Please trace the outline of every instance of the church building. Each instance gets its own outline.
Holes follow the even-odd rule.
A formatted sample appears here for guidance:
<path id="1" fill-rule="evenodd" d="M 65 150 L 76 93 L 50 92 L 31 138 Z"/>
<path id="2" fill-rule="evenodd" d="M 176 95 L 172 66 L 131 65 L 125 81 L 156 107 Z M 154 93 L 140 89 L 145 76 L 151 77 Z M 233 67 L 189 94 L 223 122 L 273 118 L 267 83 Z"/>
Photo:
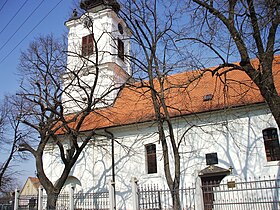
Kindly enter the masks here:
<path id="1" fill-rule="evenodd" d="M 69 30 L 68 37 L 68 54 L 67 68 L 72 71 L 77 70 L 77 74 L 85 83 L 84 88 L 75 86 L 76 79 L 69 74 L 63 75 L 64 86 L 71 86 L 63 97 L 67 115 L 81 110 L 88 97 L 83 90 L 90 89 L 93 85 L 97 85 L 95 98 L 98 99 L 92 113 L 88 116 L 87 121 L 82 127 L 83 132 L 94 130 L 100 134 L 92 139 L 73 168 L 66 184 L 75 184 L 75 192 L 89 193 L 101 191 L 107 189 L 107 183 L 113 180 L 116 194 L 116 209 L 132 209 L 132 195 L 130 182 L 133 176 L 137 179 L 139 185 L 150 184 L 156 184 L 160 186 L 167 186 L 164 172 L 163 151 L 158 135 L 153 106 L 148 88 L 143 87 L 143 83 L 134 82 L 130 62 L 126 57 L 130 54 L 131 48 L 130 39 L 132 35 L 126 23 L 119 14 L 120 6 L 115 0 L 82 0 L 80 6 L 84 13 L 79 16 L 75 10 L 72 17 L 65 24 Z M 202 183 L 213 180 L 220 181 L 230 176 L 238 179 L 247 180 L 251 177 L 279 175 L 280 160 L 279 129 L 269 109 L 256 86 L 243 71 L 233 71 L 227 73 L 226 92 L 224 81 L 213 77 L 210 71 L 205 73 L 200 79 L 185 87 L 179 85 L 201 73 L 200 69 L 176 74 L 168 76 L 166 99 L 170 109 L 175 135 L 179 149 L 181 165 L 181 186 L 190 186 L 198 181 Z M 49 145 L 44 155 L 44 162 L 47 174 L 53 182 L 57 180 L 62 169 L 62 164 L 57 156 L 58 150 Z M 273 71 L 275 75 L 276 86 L 280 91 L 280 56 L 275 56 Z M 252 60 L 253 65 L 258 65 L 258 60 Z M 170 165 L 174 156 L 170 153 Z M 126 83 L 131 85 L 125 85 L 119 91 L 119 87 Z M 94 81 L 98 75 L 98 82 Z M 96 72 L 97 66 L 100 71 Z M 73 102 L 72 98 L 78 99 Z"/>

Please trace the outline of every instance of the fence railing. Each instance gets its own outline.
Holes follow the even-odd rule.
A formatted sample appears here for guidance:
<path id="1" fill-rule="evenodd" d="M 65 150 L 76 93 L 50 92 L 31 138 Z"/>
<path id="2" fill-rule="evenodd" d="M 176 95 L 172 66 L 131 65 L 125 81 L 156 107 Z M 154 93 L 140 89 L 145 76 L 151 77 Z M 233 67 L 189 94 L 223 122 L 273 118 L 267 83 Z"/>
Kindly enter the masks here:
<path id="1" fill-rule="evenodd" d="M 280 210 L 280 177 L 268 177 L 266 178 L 251 179 L 246 181 L 238 180 L 225 180 L 221 182 L 203 182 L 201 185 L 198 181 L 196 186 L 189 187 L 185 187 L 173 192 L 166 188 L 162 188 L 158 185 L 138 185 L 138 180 L 134 177 L 131 182 L 132 192 L 131 200 L 127 202 L 133 206 L 126 207 L 137 210 L 147 209 L 160 210 L 173 210 L 172 194 L 176 193 L 179 197 L 181 209 L 186 210 L 273 210 Z M 113 188 L 109 186 L 109 191 L 90 193 L 82 193 L 74 194 L 74 188 L 67 194 L 60 194 L 57 201 L 57 210 L 87 210 L 91 209 L 102 210 L 114 209 L 114 203 L 115 197 Z M 39 196 L 28 196 L 30 197 L 19 196 L 18 189 L 15 193 L 15 198 L 13 202 L 9 201 L 0 203 L 0 210 L 12 210 L 10 209 L 21 210 L 26 209 L 31 210 L 35 209 L 42 210 L 46 209 L 46 196 L 42 195 L 43 190 L 39 190 Z"/>
<path id="2" fill-rule="evenodd" d="M 74 195 L 74 208 L 77 210 L 96 209 L 103 209 L 101 210 L 109 209 L 110 206 L 109 201 L 109 192 L 99 192 L 95 193 L 79 193 Z"/>
<path id="3" fill-rule="evenodd" d="M 0 210 L 11 210 L 13 209 L 14 199 L 11 195 L 10 197 L 2 197 L 0 200 Z"/>
<path id="4" fill-rule="evenodd" d="M 195 208 L 195 188 L 193 187 L 187 187 L 183 189 L 179 189 L 179 190 L 175 192 L 175 191 L 172 192 L 168 189 L 160 189 L 158 185 L 144 185 L 140 187 L 139 188 L 138 194 L 139 200 L 139 208 L 142 209 L 172 209 L 173 206 L 172 201 L 172 194 L 173 194 L 177 193 L 180 199 L 180 204 L 182 209 L 190 210 L 194 210 Z"/>
<path id="5" fill-rule="evenodd" d="M 109 195 L 109 191 L 90 193 L 79 193 L 73 194 L 73 188 L 71 188 L 72 192 L 65 194 L 60 194 L 57 199 L 56 210 L 107 210 L 110 208 Z M 7 203 L 3 201 L 0 204 L 0 210 L 47 210 L 47 195 L 43 194 L 42 187 L 39 191 L 38 195 L 32 196 L 20 196 L 18 190 L 15 191 L 15 196 L 12 202 Z"/>
<path id="6" fill-rule="evenodd" d="M 86 193 L 81 193 L 73 194 L 73 197 L 70 196 L 70 194 L 60 194 L 57 200 L 56 209 L 57 210 L 61 210 L 70 209 L 70 204 L 72 199 L 73 200 L 74 208 L 76 210 L 90 210 L 88 209 L 94 210 L 92 209 L 99 210 L 104 210 L 109 209 L 109 192 L 105 191 L 107 192 Z M 47 200 L 47 196 L 45 194 L 43 197 L 43 209 L 46 209 Z"/>
<path id="7" fill-rule="evenodd" d="M 257 178 L 247 181 L 238 181 L 233 180 L 219 183 L 215 182 L 210 182 L 202 186 L 203 195 L 204 201 L 204 210 L 229 210 L 233 209 L 252 210 L 276 210 L 280 209 L 280 179 L 268 177 L 269 178 Z"/>
<path id="8" fill-rule="evenodd" d="M 62 193 L 64 194 L 60 194 L 58 197 L 56 205 L 56 210 L 62 210 L 69 209 L 69 207 L 70 199 L 71 199 L 68 193 Z M 47 203 L 47 195 L 43 195 L 42 199 L 43 209 L 46 209 Z"/>
<path id="9" fill-rule="evenodd" d="M 180 198 L 181 209 L 188 210 L 201 210 L 201 207 L 205 210 L 280 210 L 280 178 L 265 177 L 263 178 L 256 178 L 245 181 L 230 180 L 219 182 L 212 181 L 210 182 L 205 182 L 197 188 L 193 187 L 179 189 L 177 192 Z M 171 191 L 165 188 L 161 189 L 156 185 L 143 185 L 138 188 L 139 205 L 139 209 L 168 210 L 173 209 Z M 202 202 L 200 209 L 196 203 L 198 195 L 201 195 L 201 200 Z M 196 192 L 200 190 L 200 193 Z"/>
<path id="10" fill-rule="evenodd" d="M 38 203 L 38 197 L 36 196 L 20 196 L 18 199 L 18 210 L 37 210 L 38 205 L 37 201 Z"/>

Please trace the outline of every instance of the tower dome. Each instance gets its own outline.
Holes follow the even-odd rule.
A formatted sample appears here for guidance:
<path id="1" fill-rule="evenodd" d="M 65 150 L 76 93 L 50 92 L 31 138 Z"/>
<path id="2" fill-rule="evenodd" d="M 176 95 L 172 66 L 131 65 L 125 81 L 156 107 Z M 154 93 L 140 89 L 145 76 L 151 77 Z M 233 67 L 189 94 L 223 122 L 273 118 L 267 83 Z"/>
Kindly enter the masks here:
<path id="1" fill-rule="evenodd" d="M 80 6 L 82 9 L 87 11 L 87 10 L 100 6 L 105 6 L 105 8 L 111 7 L 109 8 L 111 8 L 116 12 L 118 12 L 120 10 L 120 6 L 118 2 L 115 0 L 81 0 L 80 5 Z"/>

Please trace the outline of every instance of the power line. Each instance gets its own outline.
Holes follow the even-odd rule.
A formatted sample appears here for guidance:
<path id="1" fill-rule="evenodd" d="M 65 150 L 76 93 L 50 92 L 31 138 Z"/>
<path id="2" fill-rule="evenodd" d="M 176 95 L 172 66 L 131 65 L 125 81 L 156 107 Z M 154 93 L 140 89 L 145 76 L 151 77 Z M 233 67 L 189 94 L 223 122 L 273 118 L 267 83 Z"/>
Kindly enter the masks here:
<path id="1" fill-rule="evenodd" d="M 40 25 L 47 16 L 60 4 L 63 0 L 60 0 L 45 16 L 37 23 L 25 37 L 10 51 L 0 62 L 0 64 L 4 61 L 5 61 L 8 56 L 24 41 L 35 29 L 36 28 Z"/>
<path id="2" fill-rule="evenodd" d="M 8 40 L 1 46 L 0 51 L 4 48 L 7 44 L 14 36 L 21 28 L 27 21 L 35 12 L 42 4 L 44 1 L 45 0 L 42 0 L 37 6 L 24 21 L 17 29 L 12 35 L 13 36 L 10 36 Z"/>
<path id="3" fill-rule="evenodd" d="M 0 13 L 6 4 L 8 0 L 6 0 L 0 9 Z"/>
<path id="4" fill-rule="evenodd" d="M 0 36 L 1 34 L 7 27 L 17 15 L 25 5 L 26 4 L 28 0 L 26 0 L 15 14 L 5 26 L 0 32 Z"/>

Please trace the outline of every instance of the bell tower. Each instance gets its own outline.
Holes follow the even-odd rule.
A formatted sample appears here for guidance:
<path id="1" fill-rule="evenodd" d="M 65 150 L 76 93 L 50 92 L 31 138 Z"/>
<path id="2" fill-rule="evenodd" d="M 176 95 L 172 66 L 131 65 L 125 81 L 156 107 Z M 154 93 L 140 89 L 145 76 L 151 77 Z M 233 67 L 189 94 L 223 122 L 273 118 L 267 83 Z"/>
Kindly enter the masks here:
<path id="1" fill-rule="evenodd" d="M 94 93 L 95 107 L 99 108 L 111 105 L 117 96 L 118 92 L 118 87 L 124 83 L 131 75 L 131 71 L 128 56 L 130 53 L 130 31 L 125 22 L 118 14 L 120 10 L 120 6 L 116 0 L 82 0 L 79 4 L 84 13 L 80 15 L 74 9 L 72 17 L 64 23 L 69 30 L 68 35 L 68 46 L 67 73 L 63 76 L 64 86 L 66 89 L 63 99 L 67 113 L 79 111 L 87 102 L 89 93 L 94 87 Z"/>

